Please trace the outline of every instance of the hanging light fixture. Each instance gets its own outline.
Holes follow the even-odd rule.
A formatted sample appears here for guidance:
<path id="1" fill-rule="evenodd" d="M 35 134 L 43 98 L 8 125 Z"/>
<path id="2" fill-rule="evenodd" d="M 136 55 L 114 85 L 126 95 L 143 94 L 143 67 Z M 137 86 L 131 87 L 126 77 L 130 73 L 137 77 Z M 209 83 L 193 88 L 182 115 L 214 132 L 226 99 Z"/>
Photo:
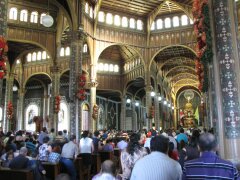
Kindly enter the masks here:
<path id="1" fill-rule="evenodd" d="M 44 16 L 42 18 L 42 22 L 43 26 L 47 27 L 51 27 L 53 25 L 54 21 L 52 16 L 50 15 L 49 10 L 49 0 L 48 1 L 48 13 Z"/>
<path id="2" fill-rule="evenodd" d="M 13 90 L 14 92 L 18 91 L 18 87 L 14 84 L 13 86 Z"/>

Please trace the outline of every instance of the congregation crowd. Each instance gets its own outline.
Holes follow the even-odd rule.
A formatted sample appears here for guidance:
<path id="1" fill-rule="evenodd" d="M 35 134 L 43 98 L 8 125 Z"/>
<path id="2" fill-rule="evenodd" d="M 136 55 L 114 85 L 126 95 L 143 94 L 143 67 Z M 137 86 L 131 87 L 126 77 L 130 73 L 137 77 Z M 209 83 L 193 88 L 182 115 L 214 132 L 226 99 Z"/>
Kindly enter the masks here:
<path id="1" fill-rule="evenodd" d="M 51 129 L 49 133 L 45 126 L 39 134 L 24 131 L 10 132 L 4 133 L 0 128 L 0 145 L 1 167 L 5 167 L 13 169 L 32 169 L 35 179 L 43 179 L 46 172 L 42 165 L 43 162 L 55 163 L 59 163 L 64 170 L 60 178 L 70 179 L 74 180 L 80 177 L 73 163 L 77 157 L 82 157 L 84 165 L 91 170 L 89 171 L 95 173 L 92 158 L 92 154 L 97 154 L 102 151 L 112 152 L 117 149 L 120 153 L 119 158 L 119 164 L 111 160 L 107 160 L 102 163 L 101 171 L 91 175 L 92 180 L 112 180 L 116 179 L 125 180 L 165 180 L 194 179 L 240 179 L 238 171 L 234 164 L 219 157 L 217 151 L 218 145 L 212 129 L 208 130 L 190 129 L 186 131 L 181 127 L 179 130 L 169 129 L 157 132 L 154 128 L 148 131 L 144 130 L 137 132 L 128 131 L 130 132 L 111 130 L 96 131 L 92 134 L 87 131 L 83 131 L 79 141 L 76 140 L 76 136 L 68 134 L 67 130 L 59 131 L 55 135 L 55 130 Z"/>

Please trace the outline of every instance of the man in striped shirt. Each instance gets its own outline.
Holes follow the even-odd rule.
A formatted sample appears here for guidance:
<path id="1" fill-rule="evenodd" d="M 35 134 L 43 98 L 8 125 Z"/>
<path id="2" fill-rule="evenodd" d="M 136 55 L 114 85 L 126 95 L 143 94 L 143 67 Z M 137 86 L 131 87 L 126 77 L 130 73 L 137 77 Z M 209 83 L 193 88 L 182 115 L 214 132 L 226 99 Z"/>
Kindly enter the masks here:
<path id="1" fill-rule="evenodd" d="M 231 180 L 240 179 L 238 172 L 235 166 L 229 161 L 224 160 L 220 158 L 216 155 L 216 151 L 217 145 L 216 139 L 213 134 L 207 133 L 205 133 L 200 136 L 199 141 L 199 146 L 201 151 L 201 155 L 200 158 L 189 161 L 186 162 L 183 169 L 183 180 L 192 180 L 196 179 L 200 180 L 205 179 L 218 179 Z"/>

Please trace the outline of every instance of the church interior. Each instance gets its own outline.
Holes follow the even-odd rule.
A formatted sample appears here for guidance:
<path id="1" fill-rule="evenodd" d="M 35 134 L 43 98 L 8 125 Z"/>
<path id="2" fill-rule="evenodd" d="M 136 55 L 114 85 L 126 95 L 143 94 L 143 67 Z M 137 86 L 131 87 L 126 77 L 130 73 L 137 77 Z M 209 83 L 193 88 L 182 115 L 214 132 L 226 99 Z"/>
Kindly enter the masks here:
<path id="1" fill-rule="evenodd" d="M 82 130 L 94 131 L 98 129 L 111 129 L 131 131 L 154 128 L 158 131 L 169 128 L 214 128 L 220 144 L 220 154 L 227 159 L 234 161 L 240 158 L 240 109 L 239 105 L 240 93 L 239 55 L 238 34 L 239 29 L 240 5 L 237 0 L 208 0 L 203 9 L 199 11 L 199 5 L 193 0 L 3 0 L 0 4 L 0 25 L 1 45 L 0 74 L 0 125 L 5 131 L 12 130 L 40 131 L 42 127 L 53 128 L 60 130 L 66 129 L 79 137 Z"/>

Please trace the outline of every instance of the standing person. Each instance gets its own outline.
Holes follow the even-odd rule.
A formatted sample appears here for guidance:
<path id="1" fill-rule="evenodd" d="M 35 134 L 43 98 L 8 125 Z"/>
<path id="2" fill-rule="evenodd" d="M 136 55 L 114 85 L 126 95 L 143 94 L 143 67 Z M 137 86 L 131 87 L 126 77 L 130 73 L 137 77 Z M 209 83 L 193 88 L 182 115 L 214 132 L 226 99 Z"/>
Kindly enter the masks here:
<path id="1" fill-rule="evenodd" d="M 91 164 L 91 154 L 92 154 L 94 150 L 94 146 L 93 141 L 92 139 L 88 137 L 89 133 L 88 131 L 83 131 L 82 138 L 80 139 L 79 146 L 80 155 L 83 159 L 83 164 L 89 168 Z"/>
<path id="2" fill-rule="evenodd" d="M 201 154 L 200 158 L 185 162 L 183 170 L 183 180 L 205 179 L 231 179 L 235 180 L 240 178 L 239 175 L 238 171 L 234 165 L 229 161 L 224 160 L 220 158 L 216 155 L 217 143 L 216 139 L 214 135 L 210 133 L 204 133 L 200 135 L 199 142 L 198 142 L 201 153 Z"/>
<path id="3" fill-rule="evenodd" d="M 180 143 L 182 139 L 187 145 L 188 141 L 188 138 L 186 134 L 184 133 L 184 129 L 182 128 L 180 128 L 180 133 L 178 134 L 176 139 L 178 143 Z"/>
<path id="4" fill-rule="evenodd" d="M 137 161 L 132 171 L 131 178 L 131 180 L 180 180 L 182 176 L 182 172 L 180 164 L 176 161 L 168 157 L 169 139 L 166 137 L 162 135 L 158 136 L 156 136 L 151 139 L 150 146 L 152 152 L 148 155 Z"/>
<path id="5" fill-rule="evenodd" d="M 68 143 L 64 144 L 61 155 L 60 163 L 65 167 L 70 175 L 72 180 L 76 180 L 77 176 L 77 173 L 73 162 L 76 157 L 77 157 L 78 153 L 78 147 L 76 141 L 76 137 L 75 135 L 71 135 L 70 140 Z"/>
<path id="6" fill-rule="evenodd" d="M 49 137 L 50 139 L 50 143 L 53 143 L 55 139 L 56 135 L 55 134 L 55 129 L 53 127 L 50 131 Z"/>
<path id="7" fill-rule="evenodd" d="M 134 133 L 130 136 L 130 140 L 126 149 L 121 152 L 120 160 L 121 162 L 122 170 L 122 174 L 120 174 L 123 180 L 126 180 L 130 178 L 131 172 L 135 164 L 138 160 L 142 158 L 146 155 L 148 154 L 146 149 L 139 144 L 140 136 L 140 135 Z"/>
<path id="8" fill-rule="evenodd" d="M 38 138 L 39 146 L 43 144 L 43 138 L 49 135 L 47 133 L 47 128 L 45 127 L 43 127 L 42 132 L 40 134 Z"/>

